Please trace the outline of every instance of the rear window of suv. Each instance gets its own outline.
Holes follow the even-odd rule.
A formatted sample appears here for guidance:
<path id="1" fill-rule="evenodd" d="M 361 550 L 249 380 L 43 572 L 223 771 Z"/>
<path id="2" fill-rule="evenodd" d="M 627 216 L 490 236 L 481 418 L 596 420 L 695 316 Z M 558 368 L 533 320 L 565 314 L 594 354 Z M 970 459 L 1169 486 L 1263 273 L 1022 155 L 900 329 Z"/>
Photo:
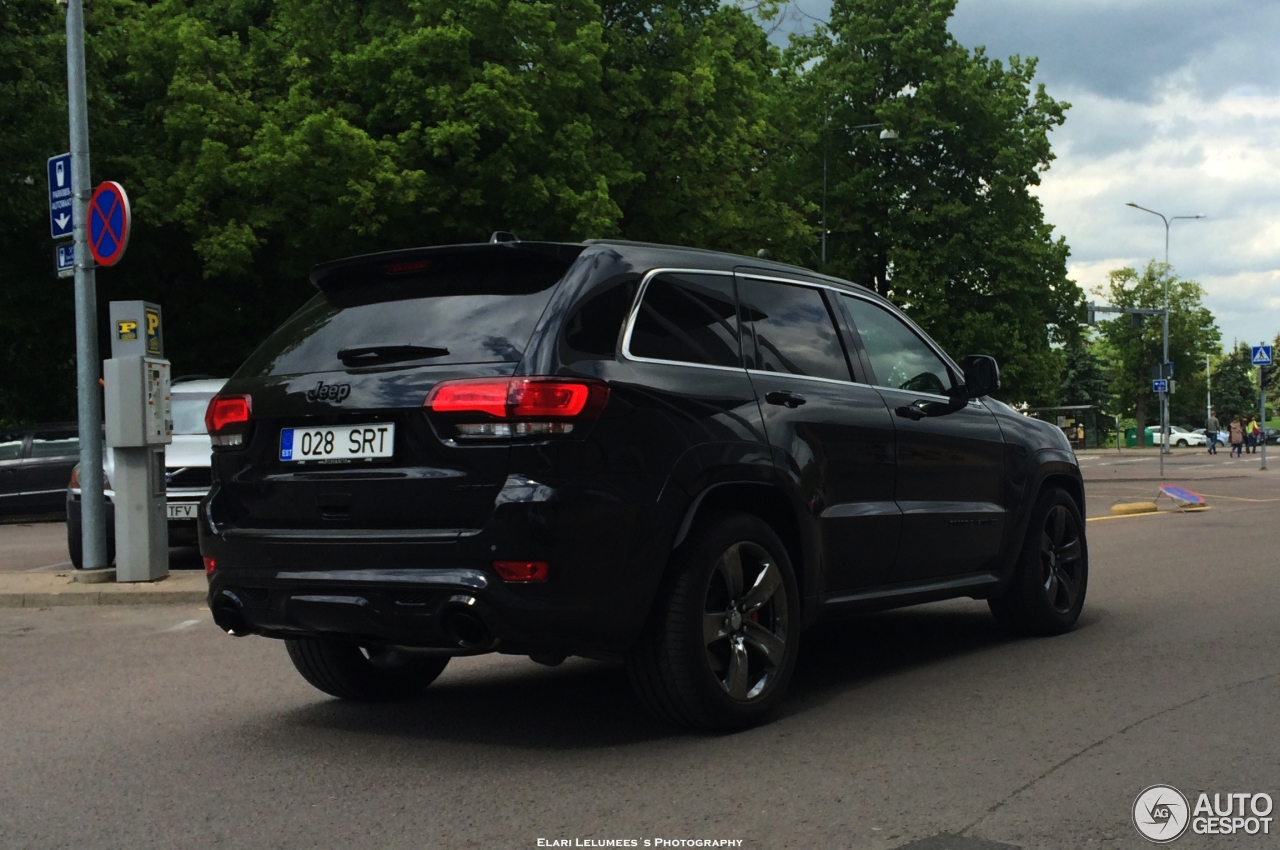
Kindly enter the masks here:
<path id="1" fill-rule="evenodd" d="M 283 375 L 338 370 L 360 366 L 392 366 L 508 362 L 520 360 L 539 319 L 570 263 L 566 259 L 527 252 L 475 250 L 456 254 L 429 255 L 417 260 L 372 262 L 366 267 L 347 268 L 321 282 L 322 290 L 289 319 L 252 354 L 237 374 L 246 377 Z"/>

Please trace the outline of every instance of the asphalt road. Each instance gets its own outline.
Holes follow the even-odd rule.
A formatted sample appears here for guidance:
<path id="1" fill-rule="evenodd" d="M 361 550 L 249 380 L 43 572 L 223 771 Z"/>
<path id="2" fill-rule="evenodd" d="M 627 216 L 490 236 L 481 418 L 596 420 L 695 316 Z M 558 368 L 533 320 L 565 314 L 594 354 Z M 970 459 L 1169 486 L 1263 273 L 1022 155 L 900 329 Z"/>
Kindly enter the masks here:
<path id="1" fill-rule="evenodd" d="M 1264 791 L 1280 801 L 1280 534 L 1280 470 L 1263 474 L 1243 463 L 1177 471 L 1166 479 L 1212 494 L 1208 512 L 1102 520 L 1112 502 L 1154 495 L 1156 471 L 1117 474 L 1087 454 L 1092 575 L 1085 614 L 1074 633 L 1055 639 L 1012 640 L 997 631 L 983 604 L 966 600 L 877 615 L 804 635 L 800 668 L 783 715 L 765 727 L 732 736 L 691 736 L 656 725 L 641 714 L 617 665 L 574 659 L 553 670 L 509 656 L 456 660 L 421 700 L 392 706 L 346 706 L 309 689 L 275 641 L 222 636 L 200 608 L 0 610 L 0 847 L 32 848 L 535 848 L 540 839 L 743 839 L 743 846 L 953 849 L 1147 847 L 1129 820 L 1134 797 L 1152 783 L 1171 783 L 1188 795 Z M 1187 832 L 1175 847 L 1280 847 L 1277 836 L 1198 836 Z"/>

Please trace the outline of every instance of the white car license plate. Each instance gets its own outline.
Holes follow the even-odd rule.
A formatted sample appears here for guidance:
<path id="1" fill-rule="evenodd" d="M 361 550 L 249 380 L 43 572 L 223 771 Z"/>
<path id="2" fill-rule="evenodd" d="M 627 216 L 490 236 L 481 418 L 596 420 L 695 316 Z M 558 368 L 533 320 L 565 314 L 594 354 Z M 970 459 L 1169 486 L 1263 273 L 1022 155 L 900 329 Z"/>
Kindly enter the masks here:
<path id="1" fill-rule="evenodd" d="M 285 428 L 281 430 L 279 459 L 285 462 L 297 462 L 310 460 L 371 459 L 392 457 L 394 445 L 394 423 L 374 423 L 370 424 L 320 428 Z"/>
<path id="2" fill-rule="evenodd" d="M 167 504 L 167 518 L 170 520 L 181 520 L 188 519 L 195 520 L 197 517 L 198 504 L 194 503 L 188 504 Z"/>

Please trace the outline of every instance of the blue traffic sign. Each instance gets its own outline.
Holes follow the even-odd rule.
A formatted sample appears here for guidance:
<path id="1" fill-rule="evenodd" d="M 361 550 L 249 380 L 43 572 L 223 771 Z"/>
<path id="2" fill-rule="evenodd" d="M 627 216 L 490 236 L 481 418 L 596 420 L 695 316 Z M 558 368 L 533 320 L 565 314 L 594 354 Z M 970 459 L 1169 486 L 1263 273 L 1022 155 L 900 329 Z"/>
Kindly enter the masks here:
<path id="1" fill-rule="evenodd" d="M 1163 379 L 1162 379 L 1152 381 L 1152 389 L 1153 393 L 1166 393 L 1168 390 L 1168 381 Z"/>
<path id="2" fill-rule="evenodd" d="M 49 211 L 51 236 L 55 239 L 72 237 L 74 228 L 72 210 L 72 172 L 71 154 L 67 153 L 52 157 L 47 160 L 49 195 Z"/>
<path id="3" fill-rule="evenodd" d="M 106 181 L 95 188 L 88 210 L 88 232 L 90 252 L 98 265 L 111 266 L 118 262 L 126 248 L 131 230 L 131 212 L 127 194 L 121 185 L 112 181 Z"/>
<path id="4" fill-rule="evenodd" d="M 1252 361 L 1252 365 L 1257 366 L 1271 366 L 1273 361 L 1272 358 L 1272 346 L 1268 345 L 1251 346 Z"/>
<path id="5" fill-rule="evenodd" d="M 74 276 L 75 256 L 75 248 L 74 244 L 60 244 L 55 247 L 55 264 L 58 277 L 62 278 Z"/>

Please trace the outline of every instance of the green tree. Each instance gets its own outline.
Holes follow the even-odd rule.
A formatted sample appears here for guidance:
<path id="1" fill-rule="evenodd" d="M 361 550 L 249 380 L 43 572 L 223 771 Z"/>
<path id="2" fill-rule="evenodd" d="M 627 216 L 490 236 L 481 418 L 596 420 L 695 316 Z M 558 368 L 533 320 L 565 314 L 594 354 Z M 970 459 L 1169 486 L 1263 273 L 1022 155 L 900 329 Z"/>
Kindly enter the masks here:
<path id="1" fill-rule="evenodd" d="M 990 353 L 1001 361 L 1004 398 L 1052 404 L 1058 388 L 1063 361 L 1054 344 L 1068 342 L 1077 334 L 1082 292 L 1066 275 L 1067 245 L 1054 237 L 1032 190 L 1053 158 L 1047 134 L 1063 122 L 1067 104 L 1051 99 L 1042 86 L 1032 87 L 1036 61 L 1011 57 L 1006 64 L 960 45 L 946 29 L 956 0 L 835 0 L 828 25 L 797 41 L 790 55 L 794 94 L 806 126 L 818 129 L 809 156 L 793 160 L 797 182 L 804 181 L 809 199 L 822 196 L 823 159 L 827 164 L 828 271 L 863 284 L 895 300 L 953 354 Z M 881 141 L 877 134 L 843 129 L 877 121 L 895 130 L 897 140 Z"/>
<path id="2" fill-rule="evenodd" d="M 1195 385 L 1196 375 L 1203 391 L 1204 353 L 1218 350 L 1221 335 L 1210 311 L 1202 305 L 1203 289 L 1196 281 L 1177 279 L 1169 265 L 1153 261 L 1140 273 L 1128 267 L 1110 272 L 1108 287 L 1099 293 L 1113 306 L 1150 309 L 1163 306 L 1166 283 L 1169 307 L 1169 356 L 1176 378 L 1183 386 Z M 1099 330 L 1113 356 L 1112 388 L 1119 412 L 1137 420 L 1139 446 L 1144 443 L 1144 428 L 1148 422 L 1148 412 L 1158 410 L 1158 403 L 1151 392 L 1151 368 L 1162 360 L 1162 322 L 1159 316 L 1144 316 L 1136 327 L 1129 314 L 1099 324 Z M 1194 391 L 1185 395 L 1193 399 Z"/>
<path id="3" fill-rule="evenodd" d="M 1250 346 L 1246 343 L 1227 353 L 1214 364 L 1211 377 L 1212 393 L 1212 404 L 1225 428 L 1233 416 L 1240 416 L 1246 423 L 1250 417 L 1258 415 L 1259 393 L 1256 370 L 1252 367 Z"/>
<path id="4" fill-rule="evenodd" d="M 1058 393 L 1058 405 L 1095 405 L 1101 410 L 1109 410 L 1112 404 L 1110 364 L 1099 351 L 1098 341 L 1081 337 L 1068 343 L 1063 350 L 1063 368 Z"/>
<path id="5" fill-rule="evenodd" d="M 0 247 L 0 338 L 0 424 L 22 419 L 58 420 L 74 418 L 75 381 L 73 292 L 69 282 L 54 278 L 46 196 L 46 158 L 67 150 L 67 127 L 64 26 L 57 5 L 39 0 L 7 0 L 0 4 L 0 128 Z"/>
<path id="6" fill-rule="evenodd" d="M 799 194 L 779 190 L 771 164 L 786 152 L 789 107 L 776 72 L 781 56 L 746 12 L 705 0 L 633 2 L 485 0 L 374 0 L 332 5 L 308 0 L 94 0 L 87 25 L 93 180 L 118 179 L 131 192 L 135 229 L 123 263 L 98 274 L 100 308 L 112 299 L 145 298 L 164 305 L 167 349 L 176 372 L 228 373 L 310 293 L 305 271 L 317 261 L 389 248 L 485 239 L 494 230 L 512 230 L 527 240 L 623 236 L 752 253 L 770 243 L 792 252 L 813 239 Z M 22 258 L 6 267 L 2 298 L 11 299 L 0 357 L 0 419 L 66 417 L 75 408 L 70 286 L 51 284 L 51 246 L 41 238 L 44 158 L 66 148 L 62 15 L 45 0 L 0 2 L 0 113 L 7 129 L 0 142 L 0 172 L 21 183 L 13 204 L 0 207 L 0 240 Z"/>

